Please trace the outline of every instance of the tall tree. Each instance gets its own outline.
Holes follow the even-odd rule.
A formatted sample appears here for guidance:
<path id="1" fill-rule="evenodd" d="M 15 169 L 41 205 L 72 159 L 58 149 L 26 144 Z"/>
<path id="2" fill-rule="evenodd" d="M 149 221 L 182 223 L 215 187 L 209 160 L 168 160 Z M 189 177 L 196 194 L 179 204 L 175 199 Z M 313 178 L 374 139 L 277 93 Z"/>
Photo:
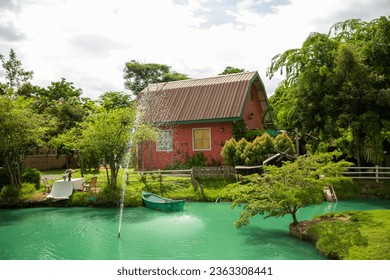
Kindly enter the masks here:
<path id="1" fill-rule="evenodd" d="M 190 79 L 187 75 L 172 71 L 170 66 L 164 64 L 148 63 L 142 63 L 132 60 L 125 64 L 124 72 L 125 86 L 127 89 L 131 90 L 133 94 L 137 96 L 139 92 L 146 88 L 149 84 L 153 83 L 168 82 L 172 81 Z"/>
<path id="2" fill-rule="evenodd" d="M 390 120 L 390 92 L 389 83 L 390 69 L 388 61 L 383 60 L 390 52 L 390 18 L 382 17 L 368 23 L 358 20 L 352 20 L 335 24 L 328 34 L 312 33 L 305 41 L 300 49 L 288 50 L 274 57 L 267 73 L 271 79 L 276 72 L 285 72 L 286 77 L 274 96 L 270 101 L 273 108 L 277 113 L 278 123 L 288 126 L 283 128 L 291 129 L 297 127 L 321 141 L 334 144 L 335 139 L 347 136 L 352 139 L 346 152 L 353 156 L 359 164 L 361 158 L 372 164 L 380 164 L 383 158 L 386 125 Z"/>
<path id="3" fill-rule="evenodd" d="M 72 82 L 68 82 L 64 77 L 61 81 L 55 82 L 51 82 L 51 85 L 46 88 L 42 88 L 37 94 L 35 101 L 35 107 L 39 113 L 45 113 L 53 117 L 57 120 L 58 127 L 54 133 L 56 135 L 75 126 L 75 124 L 83 120 L 85 113 L 81 100 L 82 90 L 74 86 Z"/>
<path id="4" fill-rule="evenodd" d="M 100 112 L 92 115 L 83 123 L 82 138 L 80 147 L 83 152 L 96 154 L 105 168 L 107 177 L 108 187 L 114 189 L 117 187 L 117 179 L 119 170 L 129 151 L 135 120 L 135 115 L 136 111 L 134 107 L 129 108 L 123 108 L 111 110 L 103 110 Z"/>
<path id="5" fill-rule="evenodd" d="M 88 112 L 81 100 L 82 90 L 74 86 L 72 82 L 68 82 L 64 77 L 59 81 L 53 82 L 46 88 L 41 88 L 36 94 L 34 100 L 35 109 L 39 114 L 44 115 L 47 120 L 51 120 L 52 124 L 45 140 L 50 146 L 55 146 L 60 153 L 66 155 L 67 161 L 67 168 L 71 165 L 75 159 L 75 153 L 78 150 L 70 149 L 69 145 L 58 140 L 64 137 L 57 137 L 76 127 L 81 122 L 82 122 Z"/>
<path id="6" fill-rule="evenodd" d="M 33 71 L 27 71 L 23 68 L 22 63 L 17 57 L 15 52 L 12 48 L 9 53 L 9 57 L 7 61 L 1 53 L 0 55 L 0 59 L 2 63 L 2 66 L 5 71 L 5 78 L 6 82 L 5 84 L 10 90 L 5 91 L 3 87 L 0 82 L 0 94 L 5 94 L 5 92 L 12 94 L 17 94 L 18 91 L 21 90 L 21 95 L 29 95 L 30 91 L 34 91 L 33 86 L 29 83 L 33 76 Z"/>
<path id="7" fill-rule="evenodd" d="M 20 97 L 12 98 L 8 96 L 0 96 L 0 155 L 4 161 L 12 185 L 16 188 L 21 188 L 22 184 L 22 170 L 24 166 L 24 160 L 26 155 L 42 144 L 41 138 L 42 139 L 46 129 L 41 115 L 34 112 L 31 108 L 31 106 L 24 98 Z"/>

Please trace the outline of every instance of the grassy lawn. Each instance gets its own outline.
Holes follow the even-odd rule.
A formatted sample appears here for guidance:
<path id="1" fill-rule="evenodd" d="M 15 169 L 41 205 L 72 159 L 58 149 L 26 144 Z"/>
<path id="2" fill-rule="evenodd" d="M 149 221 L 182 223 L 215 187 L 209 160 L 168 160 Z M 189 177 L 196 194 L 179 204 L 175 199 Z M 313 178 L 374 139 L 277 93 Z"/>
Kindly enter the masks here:
<path id="1" fill-rule="evenodd" d="M 98 177 L 98 185 L 101 191 L 96 194 L 92 194 L 80 192 L 74 192 L 69 200 L 69 206 L 117 206 L 120 200 L 121 188 L 125 187 L 125 206 L 130 207 L 140 206 L 142 204 L 141 195 L 143 190 L 155 193 L 159 195 L 175 199 L 184 199 L 188 201 L 209 201 L 214 202 L 218 199 L 221 199 L 221 191 L 233 180 L 218 179 L 198 180 L 204 187 L 203 195 L 199 190 L 195 191 L 192 185 L 190 177 L 163 175 L 160 178 L 157 173 L 147 173 L 143 176 L 133 170 L 128 170 L 120 169 L 118 177 L 118 187 L 116 191 L 107 189 L 107 179 L 105 170 L 103 168 L 98 172 L 85 173 L 83 177 L 87 180 L 94 176 Z M 55 180 L 62 180 L 63 170 L 51 170 L 42 172 L 41 177 L 49 177 L 49 182 L 52 186 Z M 46 195 L 43 195 L 45 189 L 42 182 L 40 189 L 35 191 L 31 190 L 25 192 L 24 199 L 44 199 Z M 80 169 L 75 169 L 75 173 L 72 174 L 72 178 L 81 178 Z"/>
<path id="2" fill-rule="evenodd" d="M 342 213 L 332 213 L 321 216 L 322 222 L 312 225 L 308 228 L 308 232 L 315 241 L 317 249 L 323 254 L 331 258 L 350 260 L 390 260 L 390 210 L 372 210 L 370 211 L 350 211 Z"/>

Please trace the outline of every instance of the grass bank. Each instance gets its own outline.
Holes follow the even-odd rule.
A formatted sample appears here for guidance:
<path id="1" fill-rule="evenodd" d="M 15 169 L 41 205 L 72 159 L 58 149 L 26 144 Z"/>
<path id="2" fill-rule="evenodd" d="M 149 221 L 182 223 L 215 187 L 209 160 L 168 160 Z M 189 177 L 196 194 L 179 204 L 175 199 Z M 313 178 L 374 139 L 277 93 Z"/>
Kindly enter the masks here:
<path id="1" fill-rule="evenodd" d="M 308 235 L 315 243 L 317 249 L 324 255 L 332 259 L 355 260 L 390 260 L 390 210 L 371 210 L 369 211 L 351 211 L 339 213 L 331 213 L 315 218 L 320 222 L 311 224 L 307 228 Z"/>

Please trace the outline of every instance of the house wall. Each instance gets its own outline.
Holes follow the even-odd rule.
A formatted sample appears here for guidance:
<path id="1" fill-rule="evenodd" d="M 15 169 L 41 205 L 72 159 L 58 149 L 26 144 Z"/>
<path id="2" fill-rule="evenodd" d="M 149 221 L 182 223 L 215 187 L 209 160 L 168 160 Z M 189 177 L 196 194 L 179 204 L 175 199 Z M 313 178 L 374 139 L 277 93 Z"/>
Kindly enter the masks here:
<path id="1" fill-rule="evenodd" d="M 212 163 L 213 161 L 222 162 L 221 151 L 226 141 L 232 137 L 232 122 L 220 122 L 216 123 L 191 124 L 179 125 L 173 127 L 161 128 L 162 129 L 172 129 L 172 141 L 173 147 L 172 151 L 156 151 L 156 143 L 151 143 L 151 149 L 150 148 L 149 144 L 144 144 L 144 169 L 147 170 L 153 169 L 154 170 L 163 169 L 167 166 L 171 165 L 175 162 L 184 162 L 187 155 L 191 157 L 198 151 L 194 151 L 193 147 L 192 130 L 195 128 L 210 128 L 211 138 L 211 149 L 199 151 L 208 159 L 208 163 Z M 142 149 L 139 147 L 138 156 L 138 168 L 142 171 Z M 152 152 L 150 157 L 149 150 Z"/>
<path id="2" fill-rule="evenodd" d="M 25 158 L 25 165 L 26 167 L 35 168 L 39 170 L 57 169 L 66 168 L 66 156 L 64 155 L 30 155 Z"/>
<path id="3" fill-rule="evenodd" d="M 246 124 L 246 127 L 251 130 L 252 129 L 262 129 L 262 111 L 261 109 L 259 97 L 256 91 L 256 87 L 252 84 L 251 91 L 247 96 L 246 105 L 244 109 L 243 118 Z M 253 118 L 249 116 L 253 113 Z M 252 100 L 251 96 L 252 94 L 253 98 Z"/>

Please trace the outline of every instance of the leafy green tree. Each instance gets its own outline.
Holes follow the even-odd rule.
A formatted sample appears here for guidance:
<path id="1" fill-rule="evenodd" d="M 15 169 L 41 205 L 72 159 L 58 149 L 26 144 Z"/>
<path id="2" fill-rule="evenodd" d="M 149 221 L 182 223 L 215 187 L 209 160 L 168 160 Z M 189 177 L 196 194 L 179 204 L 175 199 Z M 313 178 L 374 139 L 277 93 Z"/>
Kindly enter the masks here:
<path id="1" fill-rule="evenodd" d="M 15 92 L 25 84 L 29 82 L 33 77 L 33 71 L 25 71 L 20 60 L 18 60 L 15 52 L 12 48 L 9 54 L 9 58 L 7 61 L 1 53 L 0 55 L 0 59 L 2 63 L 2 67 L 5 69 L 6 86 L 10 87 Z"/>
<path id="2" fill-rule="evenodd" d="M 68 82 L 64 77 L 59 81 L 50 83 L 52 84 L 46 88 L 41 88 L 34 97 L 34 106 L 36 111 L 45 117 L 45 119 L 50 120 L 52 124 L 45 140 L 49 144 L 47 145 L 55 146 L 61 154 L 65 154 L 67 158 L 67 166 L 69 166 L 75 161 L 77 150 L 71 149 L 67 143 L 58 140 L 64 138 L 58 136 L 66 133 L 83 121 L 88 111 L 81 100 L 82 90 L 74 86 L 72 82 Z"/>
<path id="3" fill-rule="evenodd" d="M 126 108 L 130 107 L 132 103 L 131 96 L 122 92 L 106 92 L 100 96 L 99 97 L 98 102 L 104 109 L 108 110 L 122 108 Z"/>
<path id="4" fill-rule="evenodd" d="M 6 87 L 6 85 L 0 82 L 0 95 L 6 95 L 8 91 L 8 87 Z"/>
<path id="5" fill-rule="evenodd" d="M 22 97 L 11 98 L 10 96 L 0 96 L 0 154 L 5 164 L 12 186 L 17 189 L 20 189 L 22 185 L 22 172 L 24 165 L 25 156 L 31 152 L 39 146 L 43 144 L 41 140 L 45 133 L 46 128 L 43 121 L 42 116 L 36 113 L 31 109 L 31 105 Z"/>
<path id="6" fill-rule="evenodd" d="M 135 120 L 135 115 L 136 111 L 134 107 L 129 108 L 124 108 L 109 110 L 103 110 L 87 118 L 83 124 L 81 145 L 80 146 L 83 153 L 93 154 L 97 155 L 106 171 L 108 187 L 114 190 L 117 186 L 117 178 L 120 167 L 124 162 L 129 151 Z"/>
<path id="7" fill-rule="evenodd" d="M 285 129 L 292 129 L 297 126 L 302 132 L 311 134 L 316 141 L 309 140 L 315 146 L 322 142 L 333 143 L 347 131 L 351 133 L 352 138 L 347 153 L 353 155 L 359 166 L 362 158 L 367 162 L 374 164 L 380 164 L 383 159 L 386 122 L 390 121 L 390 113 L 389 62 L 382 59 L 390 53 L 390 18 L 382 17 L 367 23 L 359 20 L 352 20 L 335 24 L 328 34 L 313 33 L 306 39 L 301 48 L 289 50 L 274 57 L 267 73 L 271 79 L 276 72 L 285 73 L 285 79 L 276 92 L 275 96 L 270 99 L 271 105 L 276 113 L 277 123 Z"/>
<path id="8" fill-rule="evenodd" d="M 330 154 L 306 155 L 298 157 L 296 161 L 292 162 L 285 162 L 282 167 L 270 166 L 264 166 L 264 173 L 260 178 L 258 175 L 249 177 L 247 184 L 241 184 L 232 191 L 234 198 L 233 207 L 242 203 L 247 203 L 239 218 L 235 223 L 238 228 L 250 224 L 250 218 L 260 214 L 263 218 L 274 217 L 282 217 L 288 214 L 292 215 L 293 224 L 298 224 L 297 211 L 301 208 L 314 204 L 320 204 L 323 200 L 323 193 L 324 187 L 336 182 L 349 179 L 342 176 L 343 167 L 351 165 L 346 161 L 332 162 L 334 154 Z"/>
<path id="9" fill-rule="evenodd" d="M 133 94 L 137 96 L 139 92 L 146 88 L 149 84 L 154 83 L 158 83 L 189 79 L 187 75 L 176 72 L 171 70 L 171 67 L 164 64 L 148 63 L 142 63 L 132 60 L 125 64 L 124 73 L 125 85 L 126 89 L 131 90 Z"/>
<path id="10" fill-rule="evenodd" d="M 339 90 L 337 95 L 329 98 L 334 105 L 337 101 L 337 106 L 332 106 L 329 115 L 330 121 L 338 123 L 339 127 L 350 130 L 352 134 L 352 153 L 360 166 L 361 156 L 366 161 L 378 165 L 382 163 L 384 154 L 383 143 L 383 136 L 381 133 L 384 127 L 383 120 L 390 120 L 390 89 L 384 90 L 379 90 L 375 85 L 380 82 L 381 77 L 371 71 L 364 62 L 364 58 L 357 52 L 354 47 L 344 44 L 339 48 L 335 58 L 335 64 L 333 80 Z"/>
<path id="11" fill-rule="evenodd" d="M 298 107 L 297 103 L 298 99 L 297 95 L 295 92 L 295 88 L 287 86 L 285 82 L 276 89 L 274 93 L 269 99 L 270 106 L 272 109 L 274 120 L 276 126 L 288 131 L 293 131 L 298 126 L 299 120 L 298 111 L 297 113 Z"/>
<path id="12" fill-rule="evenodd" d="M 247 71 L 244 69 L 236 68 L 231 66 L 227 66 L 224 71 L 217 75 L 224 75 L 228 74 L 241 73 Z"/>
<path id="13" fill-rule="evenodd" d="M 60 111 L 61 107 L 67 104 L 75 105 L 81 101 L 82 90 L 74 86 L 72 82 L 68 82 L 65 78 L 61 78 L 61 80 L 57 82 L 51 82 L 51 85 L 46 88 L 42 88 L 37 94 L 36 103 L 35 105 L 38 111 L 38 112 L 42 113 L 46 111 L 56 114 Z"/>

